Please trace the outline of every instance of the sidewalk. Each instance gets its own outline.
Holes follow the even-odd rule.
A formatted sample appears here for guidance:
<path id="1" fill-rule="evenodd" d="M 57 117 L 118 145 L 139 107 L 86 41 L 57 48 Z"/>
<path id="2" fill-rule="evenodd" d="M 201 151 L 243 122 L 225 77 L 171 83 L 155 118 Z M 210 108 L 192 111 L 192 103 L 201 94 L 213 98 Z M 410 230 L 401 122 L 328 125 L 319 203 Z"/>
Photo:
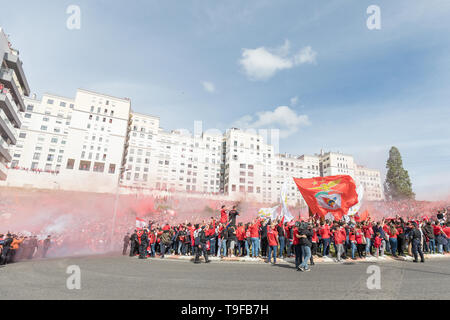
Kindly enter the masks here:
<path id="1" fill-rule="evenodd" d="M 393 258 L 390 256 L 385 255 L 382 257 L 377 258 L 373 256 L 365 258 L 353 260 L 354 259 L 348 258 L 339 263 L 342 264 L 346 264 L 366 262 L 374 262 L 379 263 L 397 261 L 413 261 L 413 257 L 408 255 L 403 257 Z M 231 262 L 236 263 L 259 263 L 264 264 L 265 260 L 261 258 L 241 257 L 226 257 L 222 258 L 213 256 L 209 256 L 209 260 L 213 263 Z M 314 264 L 337 264 L 333 258 L 325 257 L 314 257 Z M 195 257 L 191 256 L 186 256 L 170 255 L 166 254 L 164 260 L 184 260 L 193 261 Z M 450 253 L 442 254 L 425 254 L 425 260 L 436 259 L 441 259 L 450 258 Z M 295 258 L 277 258 L 277 264 L 295 264 Z M 148 258 L 148 260 L 156 259 L 160 260 L 160 256 L 157 255 L 155 258 Z M 204 258 L 202 257 L 199 259 L 204 263 Z"/>

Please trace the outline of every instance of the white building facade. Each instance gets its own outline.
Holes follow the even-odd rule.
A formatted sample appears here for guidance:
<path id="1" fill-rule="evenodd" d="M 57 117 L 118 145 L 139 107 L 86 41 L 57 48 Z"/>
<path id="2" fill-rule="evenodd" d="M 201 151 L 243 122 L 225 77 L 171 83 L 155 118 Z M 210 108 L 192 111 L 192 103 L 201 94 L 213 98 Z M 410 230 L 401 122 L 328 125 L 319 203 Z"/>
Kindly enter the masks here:
<path id="1" fill-rule="evenodd" d="M 13 149 L 13 158 L 9 172 L 10 176 L 6 182 L 5 186 L 71 190 L 93 192 L 112 192 L 117 188 L 120 169 L 124 163 L 124 156 L 128 133 L 130 109 L 130 100 L 118 98 L 78 89 L 75 99 L 66 98 L 48 94 L 43 95 L 42 100 L 30 99 L 25 99 L 26 110 L 23 114 L 24 122 L 19 134 L 18 142 Z"/>
<path id="2" fill-rule="evenodd" d="M 132 111 L 130 100 L 79 89 L 74 99 L 46 94 L 39 100 L 32 98 L 25 98 L 25 111 L 21 113 L 23 124 L 18 136 L 16 145 L 11 149 L 12 160 L 7 179 L 2 185 L 15 187 L 38 188 L 110 193 L 118 191 L 126 193 L 161 191 L 221 196 L 233 201 L 246 200 L 268 204 L 279 203 L 281 186 L 288 182 L 288 204 L 292 206 L 304 206 L 301 195 L 292 178 L 310 178 L 322 176 L 348 174 L 364 186 L 366 200 L 383 200 L 379 171 L 358 166 L 351 155 L 329 152 L 316 155 L 299 155 L 279 154 L 275 145 L 276 137 L 269 131 L 244 130 L 232 128 L 223 133 L 214 131 L 190 133 L 179 130 L 167 131 L 160 128 L 160 118 Z"/>

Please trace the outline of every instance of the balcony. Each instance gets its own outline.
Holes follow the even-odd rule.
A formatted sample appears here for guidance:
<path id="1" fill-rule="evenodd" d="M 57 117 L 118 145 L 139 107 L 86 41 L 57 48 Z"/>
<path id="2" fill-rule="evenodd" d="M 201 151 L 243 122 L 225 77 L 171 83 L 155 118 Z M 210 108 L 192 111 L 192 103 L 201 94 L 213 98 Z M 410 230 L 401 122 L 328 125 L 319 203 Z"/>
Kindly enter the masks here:
<path id="1" fill-rule="evenodd" d="M 11 155 L 9 153 L 8 149 L 8 145 L 4 140 L 0 138 L 0 157 L 4 158 L 7 161 L 5 162 L 10 162 L 12 159 Z"/>
<path id="2" fill-rule="evenodd" d="M 24 95 L 29 96 L 30 92 L 29 86 L 22 67 L 22 62 L 17 55 L 12 54 L 7 52 L 4 56 L 4 61 L 8 67 L 14 71 L 23 90 L 24 94 Z"/>
<path id="3" fill-rule="evenodd" d="M 6 168 L 0 161 L 0 181 L 5 181 L 7 177 L 6 172 Z"/>
<path id="4" fill-rule="evenodd" d="M 16 106 L 14 100 L 13 102 L 12 98 L 10 94 L 1 93 L 0 91 L 0 109 L 4 109 L 3 110 L 8 118 L 14 125 L 14 127 L 19 128 L 21 127 L 21 121 L 19 117 L 19 111 Z"/>
<path id="5" fill-rule="evenodd" d="M 10 140 L 9 141 L 14 145 L 16 144 L 16 138 L 14 134 L 14 129 L 11 123 L 5 113 L 1 108 L 0 110 L 0 136 L 6 141 Z"/>
<path id="6" fill-rule="evenodd" d="M 1 83 L 7 88 L 8 88 L 16 103 L 21 111 L 25 111 L 25 105 L 22 98 L 21 94 L 14 80 L 13 75 L 13 70 L 1 69 L 0 70 L 0 83 Z"/>

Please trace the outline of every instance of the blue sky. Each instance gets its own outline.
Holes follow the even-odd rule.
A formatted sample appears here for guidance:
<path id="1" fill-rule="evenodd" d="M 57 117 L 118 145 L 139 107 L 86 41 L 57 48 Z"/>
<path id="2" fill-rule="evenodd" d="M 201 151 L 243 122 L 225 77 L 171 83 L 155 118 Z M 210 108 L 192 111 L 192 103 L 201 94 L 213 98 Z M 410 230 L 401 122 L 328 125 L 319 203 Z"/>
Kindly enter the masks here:
<path id="1" fill-rule="evenodd" d="M 223 130 L 233 125 L 242 125 L 258 128 L 280 128 L 282 135 L 280 151 L 295 154 L 315 154 L 321 149 L 354 154 L 358 163 L 384 171 L 389 148 L 394 145 L 400 149 L 418 199 L 438 199 L 450 195 L 450 18 L 450 2 L 446 0 L 412 1 L 402 0 L 278 1 L 208 1 L 204 0 L 170 1 L 55 0 L 51 1 L 10 1 L 3 4 L 0 24 L 10 36 L 14 47 L 19 49 L 32 91 L 40 95 L 47 92 L 73 97 L 78 87 L 132 99 L 132 108 L 136 111 L 161 116 L 161 126 L 166 129 L 186 128 L 192 132 L 194 121 L 201 120 L 205 129 L 216 128 Z M 368 5 L 378 5 L 381 10 L 381 30 L 369 30 L 366 25 Z M 68 5 L 78 5 L 81 10 L 81 30 L 66 29 Z"/>

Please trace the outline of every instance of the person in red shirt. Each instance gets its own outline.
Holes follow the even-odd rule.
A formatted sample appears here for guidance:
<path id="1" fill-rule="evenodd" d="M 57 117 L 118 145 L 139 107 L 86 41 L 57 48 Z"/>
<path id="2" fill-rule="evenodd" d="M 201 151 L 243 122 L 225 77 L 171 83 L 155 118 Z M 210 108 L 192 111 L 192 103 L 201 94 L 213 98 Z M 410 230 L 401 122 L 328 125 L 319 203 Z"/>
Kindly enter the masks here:
<path id="1" fill-rule="evenodd" d="M 250 227 L 250 223 L 247 223 L 245 226 L 245 245 L 246 257 L 249 257 L 250 253 L 250 251 L 249 249 L 251 245 L 251 238 Z"/>
<path id="2" fill-rule="evenodd" d="M 220 221 L 221 222 L 219 223 L 226 224 L 228 220 L 228 215 L 225 205 L 222 205 L 220 213 L 221 213 Z"/>
<path id="3" fill-rule="evenodd" d="M 311 239 L 312 244 L 311 251 L 312 256 L 313 256 L 317 255 L 318 241 L 319 243 L 318 234 L 318 226 L 315 226 L 313 229 L 313 235 Z M 313 265 L 314 265 L 314 263 L 310 263 Z"/>
<path id="4" fill-rule="evenodd" d="M 346 232 L 341 221 L 333 231 L 335 244 L 337 249 L 336 256 L 336 262 L 341 262 L 341 255 L 343 254 L 344 250 L 344 243 L 346 240 Z"/>
<path id="5" fill-rule="evenodd" d="M 151 229 L 148 236 L 149 238 L 149 249 L 150 255 L 151 257 L 155 257 L 155 248 L 157 235 L 155 231 L 156 230 Z"/>
<path id="6" fill-rule="evenodd" d="M 447 222 L 446 226 L 447 227 L 443 228 L 443 232 L 444 232 L 447 238 L 450 238 L 450 222 Z"/>
<path id="7" fill-rule="evenodd" d="M 236 235 L 238 243 L 238 256 L 242 256 L 244 255 L 245 241 L 246 236 L 245 233 L 245 228 L 242 222 L 240 223 L 239 223 L 236 231 Z"/>
<path id="8" fill-rule="evenodd" d="M 259 254 L 259 229 L 261 224 L 261 220 L 257 218 L 254 221 L 254 223 L 250 225 L 249 230 L 250 228 L 250 234 L 252 250 L 252 257 L 257 257 Z"/>
<path id="9" fill-rule="evenodd" d="M 331 235 L 330 226 L 326 223 L 321 222 L 321 226 L 319 229 L 319 233 L 322 238 L 323 243 L 323 247 L 322 256 L 327 256 L 329 255 L 330 243 L 330 237 Z"/>
<path id="10" fill-rule="evenodd" d="M 373 245 L 375 249 L 375 254 L 377 259 L 379 257 L 380 249 L 381 249 L 382 241 L 381 236 L 379 232 L 377 232 L 375 237 Z"/>
<path id="11" fill-rule="evenodd" d="M 366 242 L 365 250 L 366 256 L 366 257 L 371 255 L 370 254 L 371 240 L 374 233 L 373 230 L 372 226 L 370 222 L 366 222 L 368 223 L 364 223 L 363 227 L 363 231 Z"/>
<path id="12" fill-rule="evenodd" d="M 364 255 L 365 241 L 364 234 L 360 225 L 361 224 L 357 224 L 356 228 L 354 230 L 355 234 L 355 238 L 357 250 L 359 258 L 362 258 Z"/>
<path id="13" fill-rule="evenodd" d="M 276 224 L 277 223 L 273 222 L 271 224 L 266 226 L 267 228 L 267 237 L 269 249 L 268 252 L 268 260 L 265 262 L 270 263 L 271 261 L 271 256 L 273 253 L 273 260 L 274 260 L 272 264 L 276 264 L 276 260 L 278 244 L 278 234 L 276 230 Z"/>
<path id="14" fill-rule="evenodd" d="M 302 262 L 302 252 L 300 242 L 299 224 L 297 222 L 296 225 L 293 229 L 293 249 L 295 256 L 295 267 L 297 270 Z"/>
<path id="15" fill-rule="evenodd" d="M 215 225 L 215 221 L 212 217 L 212 220 L 210 224 L 209 223 L 209 228 L 207 229 L 206 236 L 209 237 L 209 242 L 208 240 L 209 248 L 209 254 L 213 256 L 215 255 L 216 243 L 216 235 L 215 231 L 216 231 Z"/>
<path id="16" fill-rule="evenodd" d="M 398 257 L 396 253 L 397 251 L 397 239 L 398 231 L 394 223 L 391 222 L 391 224 L 388 228 L 388 232 L 390 245 L 391 251 L 393 257 L 396 258 Z"/>
<path id="17" fill-rule="evenodd" d="M 350 230 L 349 235 L 349 241 L 351 245 L 351 251 L 352 259 L 355 260 L 355 254 L 357 250 L 356 235 L 356 233 L 354 228 L 353 226 Z"/>

